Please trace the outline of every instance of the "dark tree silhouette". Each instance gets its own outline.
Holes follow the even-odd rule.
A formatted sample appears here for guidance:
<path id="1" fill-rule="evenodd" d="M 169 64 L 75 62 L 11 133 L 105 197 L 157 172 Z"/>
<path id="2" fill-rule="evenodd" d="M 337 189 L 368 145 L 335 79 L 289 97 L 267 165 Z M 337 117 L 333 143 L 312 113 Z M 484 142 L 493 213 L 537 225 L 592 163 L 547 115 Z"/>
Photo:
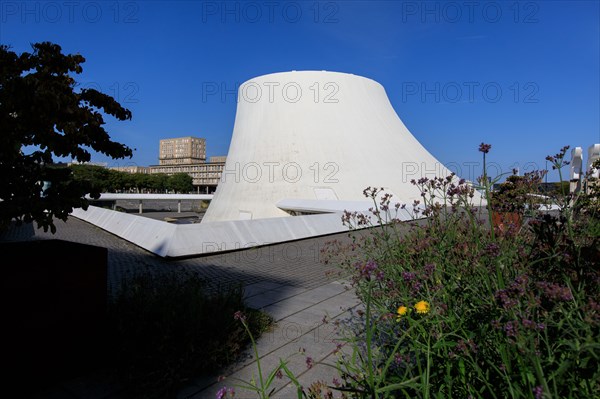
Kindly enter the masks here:
<path id="1" fill-rule="evenodd" d="M 91 185 L 83 181 L 73 179 L 71 169 L 57 164 L 53 161 L 53 156 L 70 157 L 80 162 L 90 161 L 90 149 L 115 158 L 132 157 L 132 151 L 129 147 L 113 141 L 103 127 L 105 123 L 101 112 L 122 121 L 131 119 L 131 113 L 111 97 L 93 89 L 82 89 L 76 92 L 76 82 L 71 75 L 81 73 L 85 58 L 80 55 L 64 55 L 59 45 L 44 42 L 32 45 L 32 53 L 17 54 L 4 45 L 0 46 L 0 227 L 15 219 L 18 223 L 34 221 L 46 231 L 49 227 L 54 234 L 56 229 L 53 223 L 54 218 L 65 220 L 74 207 L 87 208 L 86 193 L 96 197 L 100 194 Z"/>

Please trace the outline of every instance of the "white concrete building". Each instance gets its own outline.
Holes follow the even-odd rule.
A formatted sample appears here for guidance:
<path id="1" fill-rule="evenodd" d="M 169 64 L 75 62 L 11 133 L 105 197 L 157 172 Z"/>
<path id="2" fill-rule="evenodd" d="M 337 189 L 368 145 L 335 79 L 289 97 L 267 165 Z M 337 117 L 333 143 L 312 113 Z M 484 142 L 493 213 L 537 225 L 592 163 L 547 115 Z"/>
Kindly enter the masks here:
<path id="1" fill-rule="evenodd" d="M 373 80 L 351 74 L 320 71 L 294 71 L 261 76 L 250 80 L 240 86 L 234 130 L 224 170 L 213 200 L 201 223 L 291 216 L 290 209 L 277 204 L 295 202 L 300 209 L 342 210 L 351 202 L 368 200 L 362 195 L 366 187 L 382 187 L 393 196 L 393 202 L 411 203 L 420 197 L 420 192 L 409 181 L 422 177 L 447 176 L 451 172 L 425 149 L 409 131 L 393 109 L 383 87 Z"/>

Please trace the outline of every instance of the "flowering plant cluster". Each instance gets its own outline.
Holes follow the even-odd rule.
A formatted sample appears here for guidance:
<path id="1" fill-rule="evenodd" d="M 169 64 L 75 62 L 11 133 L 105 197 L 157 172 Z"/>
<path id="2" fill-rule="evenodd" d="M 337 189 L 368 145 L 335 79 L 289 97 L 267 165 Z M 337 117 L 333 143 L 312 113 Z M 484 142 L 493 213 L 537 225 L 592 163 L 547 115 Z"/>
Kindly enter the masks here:
<path id="1" fill-rule="evenodd" d="M 354 227 L 364 227 L 374 219 L 382 223 L 367 234 L 357 232 L 350 254 L 337 243 L 332 243 L 330 256 L 340 256 L 340 262 L 353 276 L 352 280 L 366 308 L 362 315 L 355 311 L 347 341 L 353 353 L 340 355 L 338 366 L 342 379 L 339 391 L 349 397 L 532 398 L 600 398 L 600 218 L 597 210 L 598 198 L 584 193 L 556 199 L 560 210 L 552 213 L 539 208 L 531 199 L 539 196 L 538 187 L 546 171 L 538 171 L 526 175 L 509 177 L 498 192 L 492 193 L 491 180 L 484 174 L 479 187 L 488 203 L 474 204 L 473 187 L 453 176 L 430 179 L 424 178 L 411 182 L 421 191 L 421 200 L 411 204 L 415 222 L 399 223 L 390 212 L 407 210 L 377 189 L 367 189 L 364 194 L 374 200 L 373 219 L 348 213 L 344 221 Z M 509 211 L 519 213 L 522 228 L 500 235 L 491 225 L 493 213 Z M 558 171 L 569 163 L 564 160 L 567 147 L 550 159 Z M 481 143 L 480 150 L 485 157 L 490 155 L 491 145 Z"/>

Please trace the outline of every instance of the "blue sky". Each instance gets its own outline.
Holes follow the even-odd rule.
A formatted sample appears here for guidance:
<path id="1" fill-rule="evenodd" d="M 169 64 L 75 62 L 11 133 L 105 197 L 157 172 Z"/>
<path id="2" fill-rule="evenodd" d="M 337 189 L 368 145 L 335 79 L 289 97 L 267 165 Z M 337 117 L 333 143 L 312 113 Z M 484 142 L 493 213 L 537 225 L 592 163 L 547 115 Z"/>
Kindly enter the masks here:
<path id="1" fill-rule="evenodd" d="M 113 161 L 101 155 L 94 155 L 92 160 L 113 163 L 157 164 L 159 138 L 193 135 L 207 138 L 207 155 L 226 155 L 235 119 L 236 99 L 231 90 L 246 80 L 269 73 L 293 70 L 326 70 L 352 73 L 372 78 L 383 85 L 398 115 L 421 143 L 442 162 L 462 165 L 464 177 L 473 178 L 467 170 L 481 159 L 476 147 L 483 141 L 493 145 L 489 158 L 503 173 L 516 166 L 523 171 L 545 166 L 544 158 L 566 145 L 587 147 L 600 141 L 600 1 L 427 1 L 151 1 L 108 1 L 3 1 L 0 5 L 0 42 L 19 52 L 30 50 L 30 42 L 51 41 L 60 44 L 65 52 L 83 54 L 87 61 L 78 80 L 82 87 L 94 87 L 114 96 L 134 114 L 131 122 L 110 122 L 106 125 L 113 139 L 137 149 L 132 160 Z M 206 88 L 219 86 L 217 95 L 207 95 Z"/>

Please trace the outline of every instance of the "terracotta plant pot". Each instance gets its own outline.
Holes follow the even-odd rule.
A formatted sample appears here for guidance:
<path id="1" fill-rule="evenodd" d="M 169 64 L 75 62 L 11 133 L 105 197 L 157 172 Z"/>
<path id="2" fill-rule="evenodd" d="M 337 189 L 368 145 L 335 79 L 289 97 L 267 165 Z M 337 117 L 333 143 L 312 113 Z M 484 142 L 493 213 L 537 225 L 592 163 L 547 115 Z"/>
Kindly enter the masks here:
<path id="1" fill-rule="evenodd" d="M 492 221 L 494 230 L 498 233 L 504 234 L 511 230 L 513 231 L 517 231 L 521 228 L 522 222 L 522 218 L 520 214 L 515 212 L 492 212 Z"/>

